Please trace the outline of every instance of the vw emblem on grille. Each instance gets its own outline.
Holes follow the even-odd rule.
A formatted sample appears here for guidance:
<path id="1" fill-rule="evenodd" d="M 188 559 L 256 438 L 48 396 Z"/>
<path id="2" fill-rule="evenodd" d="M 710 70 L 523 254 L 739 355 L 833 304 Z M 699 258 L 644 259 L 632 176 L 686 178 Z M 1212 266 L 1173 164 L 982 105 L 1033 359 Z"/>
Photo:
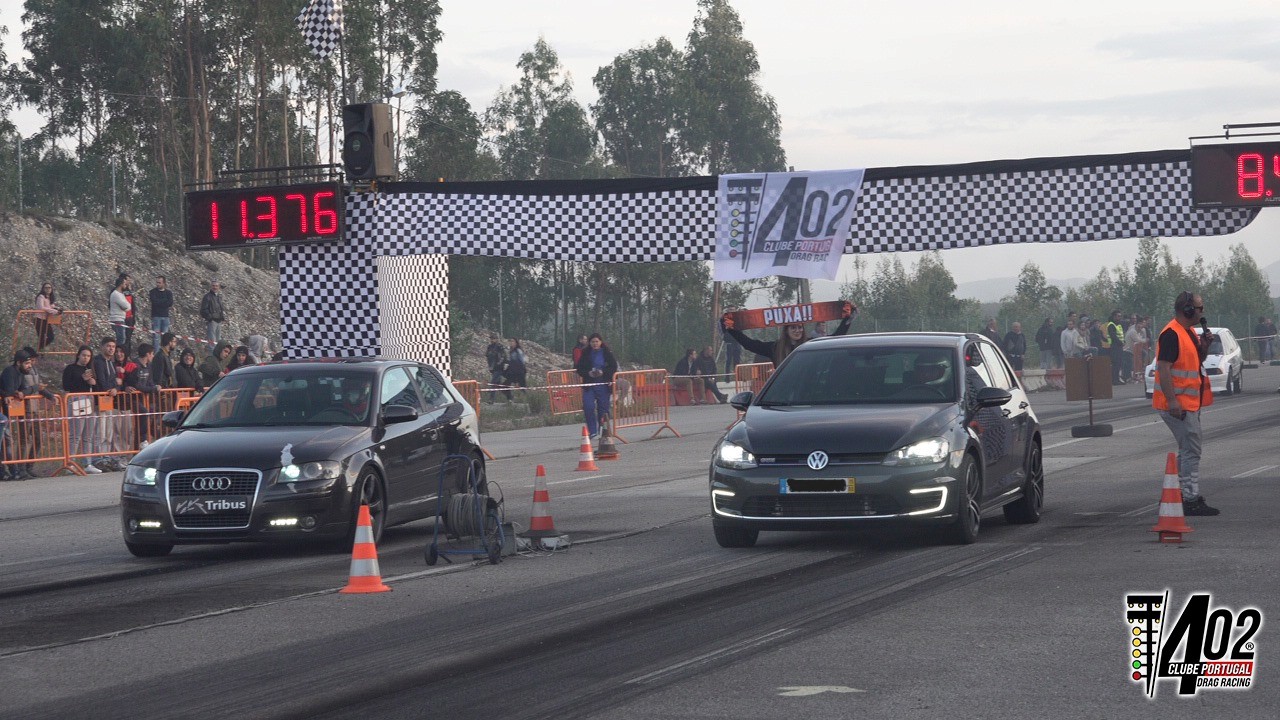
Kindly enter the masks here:
<path id="1" fill-rule="evenodd" d="M 819 450 L 809 453 L 807 460 L 807 466 L 813 470 L 822 470 L 827 466 L 829 459 L 827 453 Z"/>
<path id="2" fill-rule="evenodd" d="M 202 491 L 218 491 L 229 490 L 231 487 L 231 478 L 224 476 L 207 476 L 205 477 L 197 477 L 192 480 L 191 486 L 193 490 Z"/>

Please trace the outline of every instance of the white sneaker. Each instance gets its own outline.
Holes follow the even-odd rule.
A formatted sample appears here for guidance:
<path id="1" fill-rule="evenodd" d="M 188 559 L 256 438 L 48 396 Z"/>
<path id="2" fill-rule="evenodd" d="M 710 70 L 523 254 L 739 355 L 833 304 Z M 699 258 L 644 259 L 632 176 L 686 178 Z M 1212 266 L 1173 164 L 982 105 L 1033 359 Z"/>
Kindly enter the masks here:
<path id="1" fill-rule="evenodd" d="M 88 464 L 83 468 L 86 473 L 91 474 L 101 474 L 103 471 L 92 464 Z"/>

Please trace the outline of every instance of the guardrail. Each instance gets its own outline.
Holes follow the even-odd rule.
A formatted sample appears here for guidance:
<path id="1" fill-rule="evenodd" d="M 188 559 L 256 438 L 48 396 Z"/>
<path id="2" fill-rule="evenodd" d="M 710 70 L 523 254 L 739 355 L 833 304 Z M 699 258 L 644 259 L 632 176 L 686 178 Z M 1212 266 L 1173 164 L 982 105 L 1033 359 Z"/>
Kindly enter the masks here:
<path id="1" fill-rule="evenodd" d="M 774 369 L 774 363 L 764 363 L 738 364 L 735 369 L 735 393 L 750 391 L 757 394 L 771 375 Z"/>
<path id="2" fill-rule="evenodd" d="M 581 379 L 575 370 L 553 370 L 546 373 L 546 383 L 549 396 L 549 402 L 550 414 L 554 415 L 575 413 L 583 411 Z"/>
<path id="3" fill-rule="evenodd" d="M 614 377 L 612 404 L 613 421 L 612 426 L 614 436 L 623 442 L 628 442 L 618 434 L 618 430 L 625 428 L 660 425 L 650 438 L 655 438 L 665 429 L 669 429 L 677 438 L 682 436 L 669 423 L 670 397 L 670 387 L 667 380 L 667 370 L 660 369 L 617 372 Z"/>
<path id="4" fill-rule="evenodd" d="M 54 461 L 63 463 L 55 474 L 65 470 L 83 475 L 82 470 L 67 458 L 67 417 L 64 397 L 56 395 L 52 398 L 28 397 L 21 401 L 10 399 L 6 412 L 7 430 L 2 459 L 5 466 L 16 469 L 36 463 Z"/>

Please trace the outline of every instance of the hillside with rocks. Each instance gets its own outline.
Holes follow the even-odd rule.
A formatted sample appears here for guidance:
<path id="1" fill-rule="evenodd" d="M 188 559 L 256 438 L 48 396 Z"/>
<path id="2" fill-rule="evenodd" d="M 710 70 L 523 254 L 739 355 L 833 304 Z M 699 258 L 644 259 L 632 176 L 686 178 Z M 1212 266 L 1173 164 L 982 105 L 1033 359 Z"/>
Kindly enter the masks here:
<path id="1" fill-rule="evenodd" d="M 54 284 L 58 304 L 65 309 L 92 311 L 92 341 L 111 333 L 107 320 L 108 297 L 119 271 L 133 276 L 138 317 L 134 344 L 148 341 L 143 331 L 149 331 L 150 321 L 147 293 L 155 285 L 155 276 L 164 275 L 174 295 L 173 332 L 181 336 L 204 337 L 206 328 L 197 310 L 212 278 L 221 281 L 228 319 L 222 328 L 222 339 L 233 342 L 248 334 L 261 334 L 269 338 L 273 348 L 280 348 L 279 282 L 277 273 L 253 268 L 226 252 L 187 253 L 180 237 L 167 231 L 122 220 L 98 222 L 7 213 L 0 215 L 0 255 L 10 257 L 7 288 L 0 296 L 0 315 L 11 339 L 18 310 L 32 308 L 43 281 Z M 22 346 L 35 339 L 34 327 L 17 328 Z M 57 337 L 54 348 L 67 349 L 70 337 Z M 183 339 L 182 345 L 199 345 Z"/>

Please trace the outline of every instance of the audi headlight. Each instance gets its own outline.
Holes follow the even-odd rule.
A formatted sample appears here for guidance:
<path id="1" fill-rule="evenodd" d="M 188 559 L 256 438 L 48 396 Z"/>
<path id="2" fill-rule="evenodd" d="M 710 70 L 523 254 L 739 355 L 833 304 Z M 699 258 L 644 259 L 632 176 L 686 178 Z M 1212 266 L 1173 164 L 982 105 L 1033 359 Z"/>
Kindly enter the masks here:
<path id="1" fill-rule="evenodd" d="M 940 463 L 945 460 L 950 449 L 949 440 L 939 437 L 920 441 L 910 444 L 890 453 L 883 462 L 887 465 L 919 465 Z"/>
<path id="2" fill-rule="evenodd" d="M 301 465 L 293 464 L 286 465 L 281 469 L 280 476 L 281 482 L 295 482 L 337 478 L 341 471 L 341 465 L 338 461 L 326 460 L 305 463 Z"/>
<path id="3" fill-rule="evenodd" d="M 130 464 L 127 466 L 124 477 L 125 484 L 152 486 L 156 485 L 156 481 L 158 476 L 158 472 L 156 468 Z"/>
<path id="4" fill-rule="evenodd" d="M 728 441 L 721 443 L 716 453 L 715 463 L 720 466 L 735 469 L 748 469 L 757 467 L 756 459 L 753 454 L 747 451 L 743 447 Z"/>

